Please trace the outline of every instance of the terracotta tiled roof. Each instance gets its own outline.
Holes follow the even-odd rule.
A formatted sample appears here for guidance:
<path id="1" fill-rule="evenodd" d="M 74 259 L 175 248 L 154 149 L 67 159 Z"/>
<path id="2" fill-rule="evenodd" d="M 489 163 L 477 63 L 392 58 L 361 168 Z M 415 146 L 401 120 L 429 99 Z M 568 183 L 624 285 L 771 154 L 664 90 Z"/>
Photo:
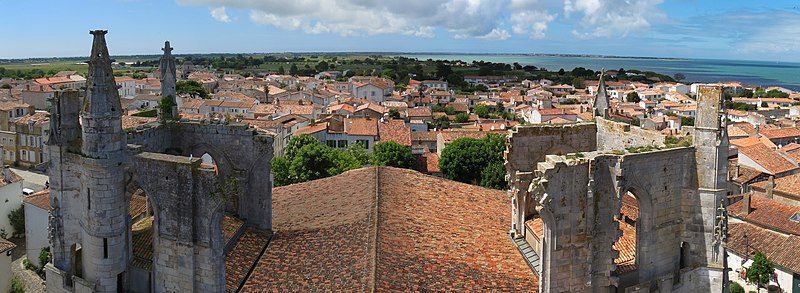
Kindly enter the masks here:
<path id="1" fill-rule="evenodd" d="M 226 243 L 231 241 L 238 230 L 244 225 L 244 221 L 232 216 L 226 215 L 225 214 L 223 222 L 223 233 Z"/>
<path id="2" fill-rule="evenodd" d="M 349 135 L 366 136 L 378 136 L 378 129 L 377 120 L 369 118 L 346 118 L 344 121 L 344 132 Z"/>
<path id="3" fill-rule="evenodd" d="M 543 221 L 540 217 L 536 217 L 526 221 L 525 224 L 529 231 L 533 232 L 534 235 L 536 239 L 541 240 L 543 235 Z"/>
<path id="4" fill-rule="evenodd" d="M 327 130 L 327 123 L 317 123 L 319 124 L 312 125 L 299 129 L 295 131 L 295 135 L 317 133 L 318 132 Z"/>
<path id="5" fill-rule="evenodd" d="M 122 128 L 125 129 L 129 129 L 137 127 L 137 126 L 157 121 L 157 118 L 151 117 L 141 117 L 125 115 L 126 116 L 122 116 Z"/>
<path id="6" fill-rule="evenodd" d="M 749 167 L 740 165 L 740 166 L 736 167 L 739 169 L 739 176 L 732 180 L 738 183 L 743 184 L 747 183 L 764 173 Z"/>
<path id="7" fill-rule="evenodd" d="M 800 173 L 774 179 L 774 191 L 800 198 Z M 767 181 L 763 181 L 751 184 L 751 187 L 763 191 L 766 189 Z"/>
<path id="8" fill-rule="evenodd" d="M 410 128 L 406 127 L 403 120 L 389 120 L 389 121 L 378 123 L 379 131 L 380 141 L 394 141 L 402 145 L 407 146 L 412 146 L 411 137 L 411 133 Z"/>
<path id="9" fill-rule="evenodd" d="M 745 155 L 767 170 L 772 175 L 783 173 L 797 168 L 799 167 L 779 154 L 774 150 L 767 147 L 761 144 L 756 144 L 756 145 L 740 148 L 739 153 Z"/>
<path id="10" fill-rule="evenodd" d="M 247 273 L 256 263 L 257 258 L 262 252 L 269 241 L 271 233 L 250 228 L 248 228 L 238 240 L 235 246 L 227 253 L 225 261 L 226 263 L 226 292 L 236 292 L 244 282 Z"/>
<path id="11" fill-rule="evenodd" d="M 16 247 L 17 246 L 13 243 L 5 239 L 1 238 L 0 239 L 0 253 L 4 253 Z"/>
<path id="12" fill-rule="evenodd" d="M 773 149 L 777 147 L 767 138 L 765 137 L 750 136 L 745 138 L 735 139 L 730 140 L 730 144 L 739 147 L 747 147 L 761 144 Z"/>
<path id="13" fill-rule="evenodd" d="M 743 209 L 744 199 L 728 206 L 729 215 L 757 225 L 767 227 L 789 234 L 800 235 L 800 223 L 794 222 L 789 219 L 794 213 L 800 213 L 800 207 L 789 205 L 757 196 L 751 196 L 751 212 L 745 215 L 742 210 Z"/>
<path id="14" fill-rule="evenodd" d="M 129 213 L 132 218 L 136 218 L 146 212 L 147 198 L 143 195 L 144 193 L 140 188 L 139 192 L 134 193 L 131 198 L 129 205 Z"/>
<path id="15" fill-rule="evenodd" d="M 762 252 L 766 257 L 777 265 L 795 272 L 800 272 L 800 258 L 796 256 L 800 248 L 800 237 L 793 235 L 787 235 L 779 233 L 749 223 L 733 222 L 728 224 L 728 231 L 727 248 L 739 254 L 744 254 L 746 252 L 752 255 L 757 251 Z M 747 241 L 743 238 L 747 235 Z"/>
<path id="16" fill-rule="evenodd" d="M 416 132 L 411 132 L 411 138 L 413 142 L 419 142 L 424 141 L 433 142 L 437 141 L 437 132 L 429 131 L 414 131 Z"/>
<path id="17" fill-rule="evenodd" d="M 800 137 L 800 128 L 795 127 L 793 128 L 788 128 L 768 129 L 764 129 L 759 131 L 759 133 L 771 139 L 789 138 L 794 137 Z"/>
<path id="18" fill-rule="evenodd" d="M 407 117 L 432 117 L 432 114 L 431 109 L 427 108 L 408 108 L 407 110 L 406 108 Z"/>
<path id="19" fill-rule="evenodd" d="M 153 249 L 152 245 L 153 241 L 153 217 L 151 216 L 132 225 L 132 246 L 133 258 L 131 265 L 147 270 L 152 269 Z"/>
<path id="20" fill-rule="evenodd" d="M 340 175 L 304 183 L 275 188 L 273 192 L 275 237 L 242 290 L 246 292 L 271 290 L 300 292 L 319 291 L 372 291 L 385 292 L 408 291 L 528 291 L 537 289 L 536 278 L 506 234 L 507 196 L 505 192 L 483 188 L 425 175 L 406 169 L 368 167 L 346 172 Z M 448 227 L 446 234 L 440 227 Z"/>
<path id="21" fill-rule="evenodd" d="M 438 133 L 440 134 L 444 142 L 447 143 L 451 142 L 459 138 L 471 138 L 480 139 L 484 137 L 488 134 L 487 132 L 477 131 L 442 131 Z"/>
<path id="22" fill-rule="evenodd" d="M 23 200 L 24 203 L 27 203 L 42 209 L 48 211 L 50 210 L 49 189 L 46 189 L 24 197 Z"/>
<path id="23" fill-rule="evenodd" d="M 618 241 L 613 244 L 612 248 L 619 251 L 619 256 L 613 261 L 617 265 L 616 272 L 619 273 L 624 273 L 632 271 L 636 269 L 636 227 L 627 223 L 624 221 L 618 221 L 620 230 L 622 230 L 623 234 Z"/>

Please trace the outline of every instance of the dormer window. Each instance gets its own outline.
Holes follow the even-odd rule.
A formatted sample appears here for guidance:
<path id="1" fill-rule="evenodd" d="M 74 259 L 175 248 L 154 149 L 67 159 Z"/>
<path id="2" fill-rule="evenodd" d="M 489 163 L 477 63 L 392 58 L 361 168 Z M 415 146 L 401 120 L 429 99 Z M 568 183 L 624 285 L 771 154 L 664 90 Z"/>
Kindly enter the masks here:
<path id="1" fill-rule="evenodd" d="M 790 221 L 797 223 L 800 223 L 800 212 L 796 213 L 795 213 L 790 217 Z"/>

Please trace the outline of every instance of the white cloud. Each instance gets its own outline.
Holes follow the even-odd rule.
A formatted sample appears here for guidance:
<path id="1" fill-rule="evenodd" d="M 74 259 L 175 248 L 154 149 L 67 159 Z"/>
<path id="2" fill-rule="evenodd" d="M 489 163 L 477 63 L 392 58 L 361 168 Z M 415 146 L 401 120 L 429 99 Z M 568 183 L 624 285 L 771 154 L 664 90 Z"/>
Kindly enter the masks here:
<path id="1" fill-rule="evenodd" d="M 516 34 L 526 34 L 530 33 L 530 37 L 534 39 L 541 39 L 545 38 L 549 23 L 556 19 L 557 14 L 550 14 L 546 11 L 526 10 L 522 10 L 511 14 L 512 31 Z"/>
<path id="2" fill-rule="evenodd" d="M 573 30 L 573 34 L 577 37 L 583 39 L 602 37 L 624 37 L 633 32 L 648 30 L 652 24 L 661 22 L 666 19 L 666 15 L 658 9 L 657 5 L 661 4 L 664 0 L 564 0 L 564 13 L 567 18 L 576 15 L 581 17 Z"/>
<path id="3" fill-rule="evenodd" d="M 231 21 L 230 17 L 226 14 L 225 7 L 216 7 L 214 8 L 210 8 L 210 12 L 212 17 L 216 20 L 220 22 L 227 23 Z"/>
<path id="4" fill-rule="evenodd" d="M 269 25 L 288 30 L 298 30 L 309 34 L 334 33 L 347 36 L 356 35 L 397 34 L 426 37 L 433 37 L 436 29 L 442 29 L 457 37 L 478 38 L 503 37 L 502 30 L 499 26 L 501 16 L 508 0 L 414 0 L 392 1 L 368 0 L 295 0 L 291 1 L 277 0 L 178 0 L 179 3 L 244 9 L 249 10 L 250 20 L 256 23 Z"/>
<path id="5" fill-rule="evenodd" d="M 505 30 L 501 29 L 493 29 L 491 32 L 485 35 L 477 37 L 478 38 L 488 40 L 505 40 L 509 38 L 510 36 L 509 32 Z"/>

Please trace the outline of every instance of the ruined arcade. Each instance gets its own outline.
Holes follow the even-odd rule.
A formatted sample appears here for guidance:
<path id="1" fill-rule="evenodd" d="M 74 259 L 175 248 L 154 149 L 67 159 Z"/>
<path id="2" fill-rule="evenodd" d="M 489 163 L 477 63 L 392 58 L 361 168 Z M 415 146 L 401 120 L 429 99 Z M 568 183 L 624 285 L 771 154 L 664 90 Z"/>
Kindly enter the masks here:
<path id="1" fill-rule="evenodd" d="M 178 121 L 174 109 L 162 109 L 160 122 L 140 126 L 135 130 L 124 131 L 121 122 L 122 110 L 105 39 L 106 31 L 91 31 L 94 38 L 89 65 L 89 74 L 85 96 L 76 91 L 60 91 L 52 101 L 51 132 L 47 143 L 52 162 L 49 170 L 51 191 L 50 232 L 52 262 L 46 266 L 47 292 L 223 292 L 226 285 L 225 254 L 241 234 L 223 235 L 223 219 L 234 218 L 244 227 L 265 231 L 271 230 L 271 182 L 269 171 L 272 154 L 272 137 L 245 124 Z M 132 194 L 145 194 L 151 226 L 144 238 L 132 232 L 134 221 L 129 214 Z M 175 61 L 167 41 L 161 64 L 162 91 L 175 104 Z M 144 259 L 138 254 L 140 237 L 145 247 Z M 203 164 L 204 154 L 213 158 L 213 164 Z"/>
<path id="2" fill-rule="evenodd" d="M 719 87 L 702 87 L 698 96 L 698 114 L 693 136 L 681 143 L 671 141 L 661 134 L 611 120 L 612 114 L 602 78 L 594 105 L 596 122 L 567 125 L 520 126 L 511 131 L 505 156 L 512 210 L 511 234 L 533 269 L 539 276 L 540 292 L 723 292 L 726 283 L 724 245 L 727 231 L 724 210 L 727 203 L 726 165 L 728 146 L 725 121 L 721 118 L 722 93 Z"/>

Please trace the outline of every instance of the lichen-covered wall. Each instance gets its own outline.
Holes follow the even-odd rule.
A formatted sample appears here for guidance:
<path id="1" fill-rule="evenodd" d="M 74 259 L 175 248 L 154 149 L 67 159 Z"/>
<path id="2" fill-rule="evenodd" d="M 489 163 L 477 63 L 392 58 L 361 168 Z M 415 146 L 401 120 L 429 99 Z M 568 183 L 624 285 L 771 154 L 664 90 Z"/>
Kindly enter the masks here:
<path id="1" fill-rule="evenodd" d="M 626 123 L 616 122 L 597 117 L 595 120 L 597 127 L 597 150 L 620 150 L 631 147 L 652 146 L 660 146 L 664 145 L 665 135 L 655 131 L 643 129 Z"/>
<path id="2" fill-rule="evenodd" d="M 704 248 L 706 244 L 684 236 L 687 220 L 700 211 L 690 207 L 697 190 L 693 148 L 678 148 L 644 153 L 616 155 L 602 152 L 587 153 L 585 158 L 569 158 L 562 156 L 548 156 L 540 167 L 530 189 L 544 224 L 544 233 L 542 250 L 543 272 L 541 283 L 543 292 L 601 292 L 615 287 L 624 288 L 645 282 L 650 282 L 679 271 L 681 242 L 686 242 L 692 247 Z M 623 278 L 614 274 L 615 266 L 612 260 L 620 255 L 610 246 L 623 234 L 613 220 L 619 216 L 623 195 L 628 192 L 634 193 L 639 203 L 639 217 L 637 221 L 637 241 L 636 246 L 637 270 Z M 701 265 L 705 264 L 702 253 L 692 251 L 690 263 Z"/>

